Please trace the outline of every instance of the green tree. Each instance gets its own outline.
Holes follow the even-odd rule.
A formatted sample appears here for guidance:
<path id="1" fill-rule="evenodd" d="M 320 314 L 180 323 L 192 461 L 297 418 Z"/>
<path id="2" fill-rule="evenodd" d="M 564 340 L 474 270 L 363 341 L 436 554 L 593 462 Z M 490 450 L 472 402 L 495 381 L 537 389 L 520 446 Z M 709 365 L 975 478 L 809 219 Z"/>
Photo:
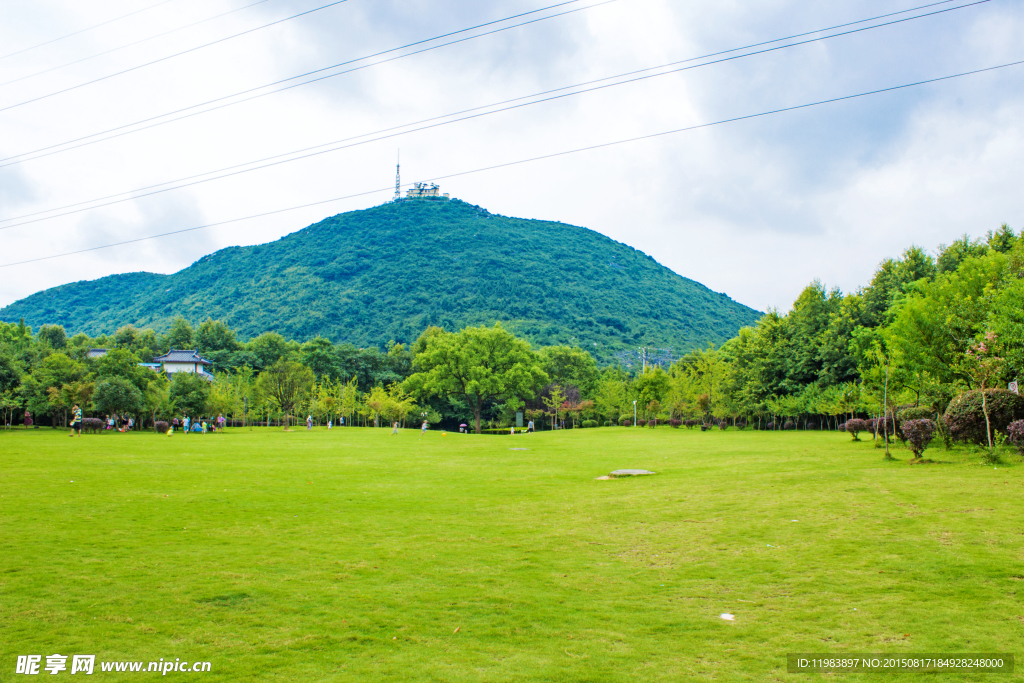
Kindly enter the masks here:
<path id="1" fill-rule="evenodd" d="M 194 331 L 192 327 L 184 317 L 179 316 L 174 319 L 168 332 L 164 337 L 162 345 L 164 349 L 169 349 L 190 350 L 195 349 L 194 338 Z"/>
<path id="2" fill-rule="evenodd" d="M 42 325 L 36 335 L 37 339 L 42 343 L 55 350 L 59 350 L 64 349 L 67 345 L 67 336 L 64 327 L 59 325 Z"/>
<path id="3" fill-rule="evenodd" d="M 408 378 L 406 388 L 414 395 L 435 395 L 454 396 L 464 398 L 474 413 L 475 432 L 480 433 L 481 414 L 486 403 L 502 397 L 532 397 L 537 388 L 548 379 L 527 342 L 517 338 L 497 324 L 493 327 L 468 327 L 456 334 L 436 334 L 426 339 L 425 350 L 415 356 L 415 367 L 419 370 Z"/>
<path id="4" fill-rule="evenodd" d="M 245 348 L 253 355 L 257 369 L 268 369 L 283 358 L 287 357 L 290 351 L 288 342 L 282 335 L 268 331 L 249 341 Z"/>
<path id="5" fill-rule="evenodd" d="M 170 414 L 173 409 L 170 394 L 170 383 L 164 375 L 160 375 L 155 379 L 151 380 L 142 394 L 142 399 L 145 410 L 151 416 L 154 430 L 156 430 L 156 423 L 158 416 Z"/>
<path id="6" fill-rule="evenodd" d="M 649 366 L 635 381 L 635 388 L 638 393 L 638 405 L 642 407 L 646 417 L 651 417 L 651 404 L 657 404 L 657 408 L 654 408 L 655 413 L 659 410 L 661 404 L 669 394 L 671 379 L 669 374 L 657 366 Z"/>
<path id="7" fill-rule="evenodd" d="M 92 399 L 96 410 L 103 414 L 119 415 L 127 413 L 137 415 L 143 410 L 144 405 L 142 395 L 138 388 L 130 381 L 122 377 L 112 377 L 97 384 Z"/>
<path id="8" fill-rule="evenodd" d="M 146 387 L 153 374 L 152 370 L 139 365 L 140 361 L 137 355 L 128 349 L 115 348 L 110 350 L 107 354 L 94 362 L 96 376 L 100 380 L 120 377 L 132 382 L 141 391 Z"/>
<path id="9" fill-rule="evenodd" d="M 312 370 L 300 363 L 283 358 L 279 358 L 270 368 L 261 373 L 257 381 L 257 387 L 260 393 L 272 399 L 275 404 L 285 413 L 285 430 L 290 427 L 290 418 L 293 414 L 296 406 L 306 400 L 315 382 L 315 377 Z"/>
<path id="10" fill-rule="evenodd" d="M 210 382 L 198 373 L 176 372 L 171 377 L 169 392 L 169 399 L 175 410 L 194 418 L 201 417 L 207 412 L 207 404 L 211 391 Z"/>
<path id="11" fill-rule="evenodd" d="M 590 395 L 594 390 L 599 377 L 599 373 L 596 362 L 590 353 L 578 347 L 560 346 L 550 346 L 541 348 L 537 352 L 542 368 L 549 377 L 549 381 L 564 386 L 576 386 L 582 395 Z"/>
<path id="12" fill-rule="evenodd" d="M 319 380 L 326 378 L 333 378 L 337 376 L 337 359 L 334 346 L 330 340 L 319 336 L 301 345 L 300 351 L 303 364 L 310 368 Z"/>

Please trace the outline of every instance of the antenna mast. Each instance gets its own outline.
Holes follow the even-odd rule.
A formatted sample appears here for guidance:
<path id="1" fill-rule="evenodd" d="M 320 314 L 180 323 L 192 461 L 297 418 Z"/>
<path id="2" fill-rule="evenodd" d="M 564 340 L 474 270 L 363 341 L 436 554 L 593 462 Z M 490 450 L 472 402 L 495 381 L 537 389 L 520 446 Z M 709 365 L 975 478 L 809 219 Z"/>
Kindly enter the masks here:
<path id="1" fill-rule="evenodd" d="M 394 201 L 399 201 L 401 197 L 400 192 L 401 183 L 400 180 L 400 149 L 398 155 L 398 162 L 396 166 L 396 183 L 395 190 Z"/>

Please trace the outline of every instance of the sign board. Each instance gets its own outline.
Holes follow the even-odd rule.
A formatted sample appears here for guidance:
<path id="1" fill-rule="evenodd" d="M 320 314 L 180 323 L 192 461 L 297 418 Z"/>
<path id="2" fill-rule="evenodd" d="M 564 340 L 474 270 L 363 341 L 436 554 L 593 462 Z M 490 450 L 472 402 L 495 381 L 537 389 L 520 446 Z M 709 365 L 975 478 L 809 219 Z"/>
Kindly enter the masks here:
<path id="1" fill-rule="evenodd" d="M 523 412 L 516 412 L 516 428 L 523 428 L 524 424 L 524 417 Z"/>
<path id="2" fill-rule="evenodd" d="M 1015 394 L 1019 394 L 1019 389 L 1018 384 L 1015 380 L 1014 382 L 1010 382 L 1008 386 L 1009 391 L 1013 392 Z"/>

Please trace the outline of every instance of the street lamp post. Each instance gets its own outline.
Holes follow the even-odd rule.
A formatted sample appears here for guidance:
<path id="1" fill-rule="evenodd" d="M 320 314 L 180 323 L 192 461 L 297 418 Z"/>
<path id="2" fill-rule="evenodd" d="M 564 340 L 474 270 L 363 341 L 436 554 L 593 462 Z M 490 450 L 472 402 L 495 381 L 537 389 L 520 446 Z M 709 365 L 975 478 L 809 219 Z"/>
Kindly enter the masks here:
<path id="1" fill-rule="evenodd" d="M 634 411 L 634 417 L 633 426 L 636 426 L 637 422 L 637 412 L 636 407 L 637 401 L 635 400 L 633 401 Z"/>

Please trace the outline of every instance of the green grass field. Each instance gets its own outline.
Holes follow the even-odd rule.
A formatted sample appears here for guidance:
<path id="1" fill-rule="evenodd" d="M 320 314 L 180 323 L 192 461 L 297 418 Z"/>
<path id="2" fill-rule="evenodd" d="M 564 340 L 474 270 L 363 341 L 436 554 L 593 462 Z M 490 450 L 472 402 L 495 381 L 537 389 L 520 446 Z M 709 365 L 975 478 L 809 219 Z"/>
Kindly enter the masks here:
<path id="1" fill-rule="evenodd" d="M 168 677 L 213 681 L 724 681 L 823 680 L 834 676 L 785 673 L 787 652 L 1020 652 L 1024 636 L 1023 472 L 1017 456 L 996 469 L 966 451 L 928 451 L 940 464 L 909 466 L 907 451 L 896 451 L 899 462 L 885 464 L 880 450 L 835 433 L 768 433 L 606 428 L 506 437 L 347 428 L 328 431 L 235 430 L 216 435 L 102 434 L 73 439 L 48 429 L 0 433 L 0 682 L 12 679 L 20 654 L 96 654 L 99 680 L 139 680 L 140 674 L 100 673 L 98 661 L 210 660 L 210 673 L 168 673 Z M 600 481 L 594 478 L 620 468 L 650 468 L 657 476 Z M 927 680 L 992 680 L 992 675 L 941 674 Z M 918 673 L 871 680 L 922 680 Z"/>

